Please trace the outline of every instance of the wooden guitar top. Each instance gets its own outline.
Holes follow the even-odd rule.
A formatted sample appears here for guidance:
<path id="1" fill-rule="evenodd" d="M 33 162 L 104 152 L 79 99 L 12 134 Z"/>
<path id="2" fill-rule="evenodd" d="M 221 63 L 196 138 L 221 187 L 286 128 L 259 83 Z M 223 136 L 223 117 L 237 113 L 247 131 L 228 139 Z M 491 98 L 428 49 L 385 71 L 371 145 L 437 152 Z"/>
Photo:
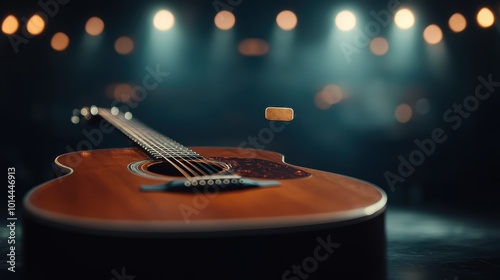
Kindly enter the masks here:
<path id="1" fill-rule="evenodd" d="M 279 186 L 223 192 L 200 193 L 146 192 L 140 190 L 141 185 L 154 185 L 180 179 L 176 177 L 159 176 L 156 178 L 131 172 L 130 166 L 135 162 L 151 160 L 142 151 L 136 148 L 97 150 L 63 154 L 56 159 L 56 164 L 70 173 L 34 188 L 25 198 L 24 205 L 30 214 L 46 222 L 62 226 L 92 230 L 116 232 L 142 232 L 171 233 L 277 229 L 336 223 L 340 224 L 369 219 L 384 211 L 386 203 L 386 195 L 382 190 L 370 184 L 354 178 L 327 172 L 284 164 L 283 155 L 267 151 L 230 148 L 194 147 L 192 150 L 207 158 L 249 158 L 244 154 L 252 153 L 252 158 L 270 161 L 293 167 L 311 175 L 294 179 L 275 179 L 271 175 L 268 179 L 279 181 Z"/>

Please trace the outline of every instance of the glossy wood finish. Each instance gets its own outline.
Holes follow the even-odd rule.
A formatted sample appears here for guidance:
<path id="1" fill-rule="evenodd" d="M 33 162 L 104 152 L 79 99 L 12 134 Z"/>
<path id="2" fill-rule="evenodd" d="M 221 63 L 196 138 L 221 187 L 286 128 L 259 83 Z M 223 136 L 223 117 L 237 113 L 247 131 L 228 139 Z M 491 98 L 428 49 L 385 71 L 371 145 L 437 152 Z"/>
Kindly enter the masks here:
<path id="1" fill-rule="evenodd" d="M 140 149 L 124 149 L 96 150 L 61 155 L 56 159 L 56 163 L 71 173 L 34 188 L 25 198 L 25 207 L 32 216 L 55 223 L 80 228 L 127 231 L 192 232 L 226 230 L 276 228 L 300 226 L 347 221 L 372 216 L 384 209 L 386 200 L 385 194 L 376 187 L 356 179 L 336 174 L 300 167 L 296 167 L 313 175 L 306 178 L 280 180 L 281 186 L 211 194 L 159 193 L 140 192 L 140 186 L 156 184 L 178 179 L 178 177 L 151 179 L 131 172 L 128 167 L 131 163 L 149 159 Z M 266 151 L 225 148 L 199 148 L 190 148 L 205 157 L 251 157 L 279 162 L 283 161 L 283 155 Z M 191 211 L 186 219 L 186 211 Z"/>

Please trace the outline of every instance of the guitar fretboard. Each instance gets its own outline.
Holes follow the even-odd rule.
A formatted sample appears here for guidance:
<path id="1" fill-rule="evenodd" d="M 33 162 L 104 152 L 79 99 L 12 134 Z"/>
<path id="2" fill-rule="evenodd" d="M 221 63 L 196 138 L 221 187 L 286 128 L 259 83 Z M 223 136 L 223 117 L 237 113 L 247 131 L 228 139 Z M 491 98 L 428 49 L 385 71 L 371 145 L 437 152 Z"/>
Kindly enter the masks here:
<path id="1" fill-rule="evenodd" d="M 114 113 L 107 109 L 103 108 L 98 108 L 98 114 L 107 121 L 114 126 L 145 151 L 150 156 L 155 159 L 178 158 L 176 157 L 189 158 L 202 158 L 199 154 L 182 145 L 168 137 L 165 136 L 148 127 L 139 121 L 132 118 L 130 119 L 126 118 L 124 114 L 120 112 Z"/>

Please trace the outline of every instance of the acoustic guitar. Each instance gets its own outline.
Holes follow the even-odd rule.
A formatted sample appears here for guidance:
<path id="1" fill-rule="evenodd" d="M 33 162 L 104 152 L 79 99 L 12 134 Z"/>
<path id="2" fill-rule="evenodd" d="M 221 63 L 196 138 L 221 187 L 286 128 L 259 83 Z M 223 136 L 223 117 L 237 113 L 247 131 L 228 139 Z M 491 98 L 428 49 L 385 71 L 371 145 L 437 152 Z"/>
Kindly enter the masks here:
<path id="1" fill-rule="evenodd" d="M 85 118 L 99 121 L 98 129 L 104 136 L 116 128 L 131 140 L 137 147 L 80 151 L 61 155 L 55 159 L 56 174 L 63 175 L 30 190 L 24 198 L 25 217 L 24 226 L 24 269 L 28 279 L 262 279 L 385 279 L 386 274 L 384 218 L 387 198 L 383 190 L 362 180 L 338 174 L 287 164 L 281 154 L 263 150 L 217 147 L 185 147 L 114 108 L 110 109 L 94 107 L 83 109 Z"/>

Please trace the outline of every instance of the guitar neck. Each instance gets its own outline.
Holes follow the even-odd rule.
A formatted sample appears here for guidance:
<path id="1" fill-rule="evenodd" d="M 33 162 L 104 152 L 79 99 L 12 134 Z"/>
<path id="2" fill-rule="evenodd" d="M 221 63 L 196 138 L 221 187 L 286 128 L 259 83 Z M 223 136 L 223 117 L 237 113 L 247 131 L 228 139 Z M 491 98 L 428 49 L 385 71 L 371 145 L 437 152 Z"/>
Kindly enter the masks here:
<path id="1" fill-rule="evenodd" d="M 183 158 L 202 158 L 199 154 L 182 145 L 168 137 L 161 134 L 150 128 L 139 121 L 132 118 L 127 115 L 120 112 L 103 108 L 98 108 L 97 114 L 115 127 L 147 153 L 152 159 L 162 159 L 182 157 Z"/>

